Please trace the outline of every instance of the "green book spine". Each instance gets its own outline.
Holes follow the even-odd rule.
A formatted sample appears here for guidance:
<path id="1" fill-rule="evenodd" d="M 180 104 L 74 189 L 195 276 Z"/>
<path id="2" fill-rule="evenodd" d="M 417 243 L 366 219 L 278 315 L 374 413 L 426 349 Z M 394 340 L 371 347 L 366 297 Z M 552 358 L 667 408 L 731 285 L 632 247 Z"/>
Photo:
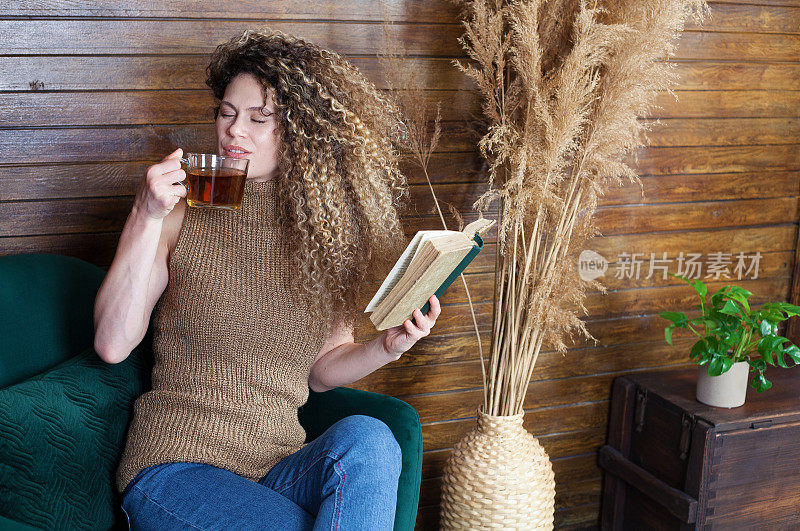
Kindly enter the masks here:
<path id="1" fill-rule="evenodd" d="M 476 232 L 474 239 L 476 243 L 473 247 L 453 271 L 445 280 L 435 292 L 437 299 L 440 299 L 449 286 L 455 281 L 477 255 L 483 247 L 483 241 Z M 430 302 L 426 302 L 424 306 L 421 309 L 422 315 L 426 315 L 430 309 Z M 415 319 L 412 317 L 412 322 L 416 324 Z"/>

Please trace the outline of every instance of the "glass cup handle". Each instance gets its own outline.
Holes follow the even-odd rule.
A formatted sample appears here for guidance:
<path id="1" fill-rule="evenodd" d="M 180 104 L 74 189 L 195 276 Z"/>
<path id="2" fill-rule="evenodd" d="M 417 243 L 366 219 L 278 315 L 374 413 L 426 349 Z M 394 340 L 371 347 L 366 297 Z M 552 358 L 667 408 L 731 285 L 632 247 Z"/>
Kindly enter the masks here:
<path id="1" fill-rule="evenodd" d="M 180 162 L 182 167 L 187 175 L 186 179 L 185 179 L 179 182 L 188 190 L 188 169 L 190 164 L 188 159 L 186 158 L 180 158 Z"/>

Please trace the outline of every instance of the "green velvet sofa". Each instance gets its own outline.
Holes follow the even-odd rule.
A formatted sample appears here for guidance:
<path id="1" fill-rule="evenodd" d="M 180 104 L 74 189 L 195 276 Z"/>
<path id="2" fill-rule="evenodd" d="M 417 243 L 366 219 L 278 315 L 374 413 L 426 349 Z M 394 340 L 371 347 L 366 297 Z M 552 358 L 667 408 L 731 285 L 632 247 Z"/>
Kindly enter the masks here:
<path id="1" fill-rule="evenodd" d="M 147 348 L 149 337 L 122 363 L 111 365 L 102 362 L 93 350 L 92 312 L 95 295 L 105 271 L 84 261 L 64 256 L 40 254 L 0 256 L 0 529 L 16 530 L 45 529 L 127 529 L 124 513 L 119 509 L 119 495 L 113 490 L 113 479 L 135 398 L 148 389 L 152 355 Z M 400 476 L 395 530 L 413 530 L 418 506 L 422 458 L 421 429 L 418 414 L 411 406 L 392 397 L 340 387 L 325 393 L 311 393 L 308 403 L 300 409 L 300 419 L 311 440 L 336 421 L 350 414 L 365 414 L 381 419 L 391 428 L 402 449 L 403 470 Z"/>

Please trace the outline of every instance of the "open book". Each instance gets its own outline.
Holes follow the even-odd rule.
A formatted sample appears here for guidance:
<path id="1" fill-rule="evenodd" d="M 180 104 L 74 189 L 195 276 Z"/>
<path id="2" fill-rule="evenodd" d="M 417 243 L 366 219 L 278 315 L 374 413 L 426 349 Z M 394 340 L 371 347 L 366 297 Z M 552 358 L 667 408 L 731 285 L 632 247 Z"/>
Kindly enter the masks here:
<path id="1" fill-rule="evenodd" d="M 435 294 L 438 299 L 483 248 L 483 237 L 496 221 L 482 218 L 464 227 L 463 231 L 439 230 L 428 230 L 418 231 L 400 257 L 364 311 L 371 312 L 370 319 L 378 331 L 400 325 L 407 319 L 413 319 L 412 312 L 419 307 L 424 316 L 431 308 L 428 299 Z"/>

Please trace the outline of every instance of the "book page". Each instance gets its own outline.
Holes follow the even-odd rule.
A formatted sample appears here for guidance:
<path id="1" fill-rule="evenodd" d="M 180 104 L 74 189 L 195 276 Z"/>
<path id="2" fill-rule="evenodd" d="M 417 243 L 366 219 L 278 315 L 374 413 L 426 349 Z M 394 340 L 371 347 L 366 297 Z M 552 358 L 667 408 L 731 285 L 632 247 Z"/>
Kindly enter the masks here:
<path id="1" fill-rule="evenodd" d="M 384 281 L 363 312 L 372 312 L 375 308 L 388 294 L 404 274 L 410 264 L 417 255 L 421 247 L 424 242 L 438 236 L 445 234 L 450 234 L 455 231 L 439 230 L 428 230 L 417 232 L 389 273 Z"/>
<path id="2" fill-rule="evenodd" d="M 369 319 L 382 319 L 385 315 L 409 290 L 424 271 L 428 270 L 438 255 L 438 252 L 430 240 L 421 245 L 418 254 L 410 264 L 408 268 L 389 292 L 375 307 Z"/>
<path id="3" fill-rule="evenodd" d="M 451 273 L 473 247 L 469 246 L 447 252 L 440 253 L 418 278 L 409 279 L 404 284 L 402 293 L 397 293 L 391 302 L 387 298 L 388 307 L 379 306 L 379 310 L 373 313 L 369 318 L 379 331 L 402 324 L 407 318 L 411 318 L 413 309 L 422 307 L 428 299 Z"/>
<path id="4" fill-rule="evenodd" d="M 374 324 L 383 322 L 388 312 L 392 312 L 394 308 L 404 300 L 407 300 L 414 288 L 419 282 L 435 273 L 436 262 L 443 263 L 441 259 L 458 254 L 464 254 L 472 250 L 474 244 L 473 240 L 468 240 L 465 234 L 456 232 L 431 239 L 421 244 L 419 252 L 400 279 L 392 289 L 376 306 L 370 317 Z M 429 297 L 433 290 L 425 298 Z"/>

